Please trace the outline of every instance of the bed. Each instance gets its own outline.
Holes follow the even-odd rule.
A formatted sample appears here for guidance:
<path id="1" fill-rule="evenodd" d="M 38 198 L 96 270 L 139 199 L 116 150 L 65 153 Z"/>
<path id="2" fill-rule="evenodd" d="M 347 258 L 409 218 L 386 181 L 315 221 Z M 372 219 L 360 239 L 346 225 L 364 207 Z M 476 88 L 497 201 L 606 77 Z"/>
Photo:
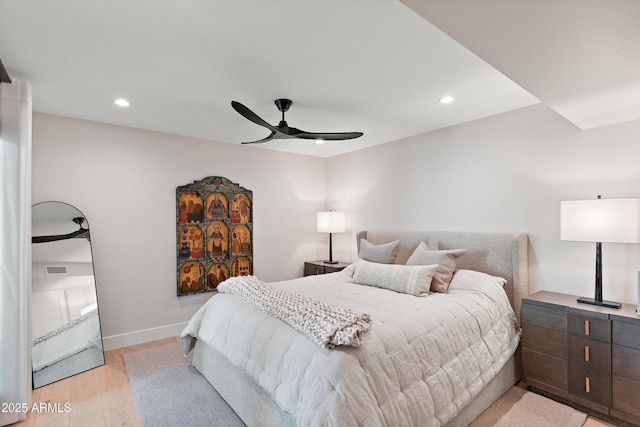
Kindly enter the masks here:
<path id="1" fill-rule="evenodd" d="M 392 266 L 360 261 L 340 272 L 268 284 L 275 289 L 301 294 L 314 300 L 370 315 L 371 327 L 362 336 L 361 345 L 324 348 L 277 318 L 267 315 L 236 295 L 217 293 L 194 316 L 181 336 L 185 353 L 193 349 L 193 363 L 248 426 L 293 426 L 300 425 L 355 426 L 360 425 L 383 426 L 466 426 L 493 402 L 520 379 L 519 322 L 521 298 L 528 293 L 527 234 L 429 231 L 362 231 L 356 237 L 361 255 L 360 242 L 376 249 L 395 242 Z M 404 263 L 412 262 L 422 245 L 432 251 L 468 250 L 455 258 L 455 273 L 446 292 L 435 292 L 425 296 L 415 296 L 378 287 L 353 283 L 356 276 L 360 282 L 367 268 L 405 271 Z M 480 277 L 483 285 L 469 282 L 470 278 Z M 465 331 L 473 331 L 478 337 L 467 336 Z"/>

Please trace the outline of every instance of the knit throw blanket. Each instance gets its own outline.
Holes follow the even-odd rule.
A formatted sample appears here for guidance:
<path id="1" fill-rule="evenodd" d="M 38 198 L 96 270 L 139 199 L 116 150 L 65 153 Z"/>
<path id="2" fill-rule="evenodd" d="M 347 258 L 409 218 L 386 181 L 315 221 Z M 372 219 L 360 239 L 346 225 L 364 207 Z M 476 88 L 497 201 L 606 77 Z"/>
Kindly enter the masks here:
<path id="1" fill-rule="evenodd" d="M 297 294 L 269 286 L 254 276 L 240 276 L 231 278 L 219 284 L 217 288 L 219 292 L 234 294 L 240 297 L 268 315 L 275 317 L 287 323 L 296 330 L 323 347 L 330 349 L 338 345 L 345 345 L 357 347 L 361 346 L 363 334 L 370 328 L 371 320 L 369 314 L 358 314 L 349 309 L 338 307 Z"/>

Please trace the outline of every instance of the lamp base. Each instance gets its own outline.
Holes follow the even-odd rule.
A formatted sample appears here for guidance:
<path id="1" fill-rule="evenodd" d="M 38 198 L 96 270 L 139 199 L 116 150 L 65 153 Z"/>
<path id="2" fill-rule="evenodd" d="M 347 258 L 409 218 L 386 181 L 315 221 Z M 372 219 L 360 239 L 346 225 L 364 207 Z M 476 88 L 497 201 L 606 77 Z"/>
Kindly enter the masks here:
<path id="1" fill-rule="evenodd" d="M 618 309 L 622 308 L 621 307 L 621 303 L 608 301 L 598 301 L 593 298 L 581 297 L 577 299 L 578 304 L 579 303 L 587 304 L 611 308 Z"/>
<path id="2" fill-rule="evenodd" d="M 324 260 L 323 263 L 328 264 L 336 264 L 340 261 L 328 260 Z"/>

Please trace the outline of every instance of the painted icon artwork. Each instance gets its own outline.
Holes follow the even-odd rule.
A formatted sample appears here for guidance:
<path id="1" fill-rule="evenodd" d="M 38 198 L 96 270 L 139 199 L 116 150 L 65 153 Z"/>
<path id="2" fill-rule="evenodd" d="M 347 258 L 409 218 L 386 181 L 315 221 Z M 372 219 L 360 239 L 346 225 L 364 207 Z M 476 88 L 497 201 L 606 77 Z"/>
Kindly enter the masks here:
<path id="1" fill-rule="evenodd" d="M 207 247 L 210 260 L 216 262 L 222 261 L 228 257 L 229 237 L 228 239 L 229 234 L 228 227 L 224 221 L 212 221 L 207 228 L 207 236 L 208 240 Z"/>
<path id="2" fill-rule="evenodd" d="M 213 176 L 176 188 L 176 244 L 177 266 L 177 295 L 181 296 L 190 294 L 216 291 L 218 284 L 230 277 L 253 274 L 253 196 L 251 191 L 244 188 L 223 177 Z"/>
<path id="3" fill-rule="evenodd" d="M 207 206 L 206 217 L 210 219 L 225 219 L 229 217 L 228 212 L 228 200 L 225 194 L 220 192 L 215 192 L 210 194 L 207 200 Z"/>
<path id="4" fill-rule="evenodd" d="M 236 223 L 245 223 L 250 222 L 251 212 L 251 202 L 249 198 L 246 194 L 237 194 L 232 198 L 231 209 L 231 222 Z"/>
<path id="5" fill-rule="evenodd" d="M 178 211 L 178 223 L 200 223 L 202 220 L 203 204 L 203 200 L 199 193 L 193 191 L 189 191 L 181 194 L 178 201 L 179 206 Z"/>
<path id="6" fill-rule="evenodd" d="M 198 226 L 192 225 L 182 226 L 182 229 L 178 236 L 179 244 L 179 258 L 189 259 L 194 258 L 202 258 L 204 254 L 204 234 Z"/>
<path id="7" fill-rule="evenodd" d="M 202 292 L 204 287 L 204 268 L 200 262 L 194 261 L 183 264 L 179 272 L 179 290 L 181 294 L 186 294 L 198 292 Z"/>
<path id="8" fill-rule="evenodd" d="M 218 284 L 229 278 L 229 269 L 227 265 L 223 263 L 218 263 L 210 266 L 207 274 L 206 291 L 212 291 L 217 288 Z"/>

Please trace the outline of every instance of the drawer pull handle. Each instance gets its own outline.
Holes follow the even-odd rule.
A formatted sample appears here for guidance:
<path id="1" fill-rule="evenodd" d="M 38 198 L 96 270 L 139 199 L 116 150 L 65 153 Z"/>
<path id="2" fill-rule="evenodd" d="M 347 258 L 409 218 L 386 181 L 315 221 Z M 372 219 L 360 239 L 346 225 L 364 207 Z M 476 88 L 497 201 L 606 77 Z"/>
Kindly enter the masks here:
<path id="1" fill-rule="evenodd" d="M 589 336 L 590 334 L 590 322 L 589 320 L 585 320 L 584 324 L 585 330 L 585 335 Z"/>
<path id="2" fill-rule="evenodd" d="M 585 389 L 586 393 L 590 393 L 590 379 L 591 378 L 587 377 L 585 379 Z"/>
<path id="3" fill-rule="evenodd" d="M 588 362 L 590 361 L 590 347 L 587 345 L 585 345 L 584 349 L 585 353 L 584 358 L 585 356 L 585 361 Z"/>

